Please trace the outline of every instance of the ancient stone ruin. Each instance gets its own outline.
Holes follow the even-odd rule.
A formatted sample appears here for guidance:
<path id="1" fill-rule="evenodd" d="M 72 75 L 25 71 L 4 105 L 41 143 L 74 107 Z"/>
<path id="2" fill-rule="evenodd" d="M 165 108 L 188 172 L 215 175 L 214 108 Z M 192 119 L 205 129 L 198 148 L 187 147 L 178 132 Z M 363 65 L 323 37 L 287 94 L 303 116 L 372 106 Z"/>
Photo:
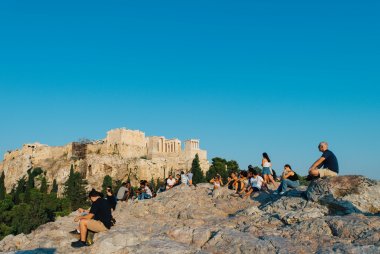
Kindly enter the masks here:
<path id="1" fill-rule="evenodd" d="M 108 131 L 105 140 L 73 142 L 63 146 L 53 147 L 37 143 L 33 144 L 26 144 L 20 149 L 8 152 L 4 156 L 4 160 L 0 164 L 0 172 L 4 171 L 6 179 L 5 184 L 8 192 L 19 178 L 26 174 L 27 170 L 33 167 L 40 167 L 47 171 L 47 179 L 50 186 L 55 178 L 60 186 L 67 180 L 71 165 L 87 179 L 90 187 L 99 187 L 105 175 L 110 175 L 113 179 L 123 181 L 129 178 L 136 184 L 139 180 L 144 179 L 148 180 L 160 178 L 162 181 L 170 173 L 178 173 L 180 170 L 189 171 L 193 160 L 197 153 L 199 157 L 201 167 L 204 172 L 208 170 L 209 164 L 207 157 L 207 151 L 200 149 L 200 142 L 196 139 L 192 139 L 185 141 L 183 146 L 179 139 L 167 139 L 162 136 L 153 136 L 147 137 L 144 132 L 122 128 Z"/>

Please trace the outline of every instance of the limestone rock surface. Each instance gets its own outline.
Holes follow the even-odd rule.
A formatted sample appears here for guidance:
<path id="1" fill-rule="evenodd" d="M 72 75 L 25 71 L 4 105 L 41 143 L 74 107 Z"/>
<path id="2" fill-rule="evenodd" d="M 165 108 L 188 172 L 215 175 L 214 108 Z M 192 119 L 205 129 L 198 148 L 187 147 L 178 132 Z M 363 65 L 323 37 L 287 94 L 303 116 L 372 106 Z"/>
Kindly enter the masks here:
<path id="1" fill-rule="evenodd" d="M 302 198 L 305 188 L 290 191 L 284 196 L 271 195 L 263 192 L 257 197 L 247 200 L 232 196 L 230 190 L 222 189 L 219 196 L 212 197 L 209 184 L 201 184 L 196 187 L 181 186 L 159 194 L 155 199 L 126 203 L 119 203 L 114 213 L 117 223 L 110 231 L 95 235 L 95 243 L 91 246 L 77 250 L 70 247 L 70 243 L 77 239 L 68 233 L 75 227 L 74 219 L 75 213 L 58 219 L 54 222 L 43 225 L 29 235 L 8 236 L 0 242 L 0 251 L 7 253 L 23 253 L 18 251 L 31 251 L 26 253 L 180 253 L 337 253 L 380 253 L 380 214 L 361 211 L 365 205 L 355 204 L 355 198 L 346 199 L 345 202 L 352 202 L 357 209 L 348 214 L 331 213 L 331 205 L 316 198 L 316 202 Z M 366 191 L 378 191 L 379 186 L 370 180 L 360 177 L 359 186 L 360 194 L 354 189 L 350 191 L 356 195 L 366 196 L 367 202 L 378 203 L 380 196 L 374 196 Z M 321 179 L 312 185 L 328 186 L 333 182 L 347 181 L 348 177 L 340 176 L 335 179 Z M 337 198 L 336 189 L 329 187 L 322 195 L 333 195 Z M 346 186 L 347 193 L 341 197 L 347 197 L 349 190 Z"/>

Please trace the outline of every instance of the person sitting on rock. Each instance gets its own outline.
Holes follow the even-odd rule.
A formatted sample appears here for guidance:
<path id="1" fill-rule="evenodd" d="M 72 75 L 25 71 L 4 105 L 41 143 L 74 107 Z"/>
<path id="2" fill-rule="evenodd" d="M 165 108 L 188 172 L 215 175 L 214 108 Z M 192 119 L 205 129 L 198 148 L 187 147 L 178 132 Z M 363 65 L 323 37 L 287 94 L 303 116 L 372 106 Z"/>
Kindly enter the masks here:
<path id="1" fill-rule="evenodd" d="M 148 182 L 146 180 L 142 180 L 140 183 L 140 190 L 141 192 L 138 197 L 138 200 L 151 199 L 153 195 L 152 196 L 152 192 L 148 186 Z"/>
<path id="2" fill-rule="evenodd" d="M 107 186 L 106 191 L 106 199 L 112 210 L 113 212 L 116 208 L 117 202 L 116 197 L 115 197 L 111 186 Z"/>
<path id="3" fill-rule="evenodd" d="M 126 192 L 128 191 L 127 184 L 126 182 L 123 182 L 121 187 L 119 189 L 117 193 L 116 197 L 118 201 L 126 201 L 127 197 L 126 199 Z"/>
<path id="4" fill-rule="evenodd" d="M 176 174 L 176 179 L 175 177 L 176 182 L 174 186 L 177 186 L 182 184 L 181 179 L 181 178 L 180 174 Z"/>
<path id="5" fill-rule="evenodd" d="M 248 186 L 248 172 L 244 170 L 243 169 L 240 173 L 239 178 L 240 183 L 241 181 L 241 185 L 240 187 L 241 191 L 239 193 L 241 196 L 244 195 Z"/>
<path id="6" fill-rule="evenodd" d="M 214 190 L 221 188 L 219 187 L 223 186 L 223 182 L 221 177 L 218 173 L 214 178 L 210 180 L 210 183 L 213 184 L 213 191 L 216 191 Z"/>
<path id="7" fill-rule="evenodd" d="M 87 246 L 86 241 L 87 231 L 90 230 L 94 232 L 101 232 L 109 230 L 111 227 L 111 220 L 112 218 L 111 209 L 107 201 L 101 197 L 100 193 L 93 189 L 89 192 L 89 197 L 92 203 L 91 207 L 88 214 L 82 216 L 78 216 L 73 220 L 76 222 L 80 221 L 80 240 L 76 241 L 77 242 L 72 242 L 71 246 L 75 248 L 79 248 Z"/>
<path id="8" fill-rule="evenodd" d="M 245 189 L 240 193 L 241 197 L 244 197 L 246 193 L 250 190 L 251 186 L 251 180 L 253 177 L 252 169 L 250 168 L 248 168 L 247 175 L 247 184 L 245 185 Z"/>
<path id="9" fill-rule="evenodd" d="M 264 182 L 264 179 L 260 176 L 258 171 L 257 170 L 253 170 L 252 175 L 252 179 L 251 177 L 250 184 L 251 184 L 248 190 L 243 198 L 245 199 L 249 197 L 252 193 L 260 191 Z"/>
<path id="10" fill-rule="evenodd" d="M 176 180 L 171 176 L 173 175 L 169 175 L 169 179 L 168 177 L 166 184 L 167 182 L 166 189 L 168 190 L 174 187 L 176 183 Z"/>
<path id="11" fill-rule="evenodd" d="M 322 152 L 322 156 L 315 162 L 313 164 L 310 168 L 309 171 L 309 175 L 306 180 L 311 180 L 316 179 L 320 177 L 328 177 L 337 176 L 339 172 L 339 168 L 338 161 L 334 153 L 328 149 L 328 143 L 326 142 L 321 142 L 318 146 L 319 151 Z"/>
<path id="12" fill-rule="evenodd" d="M 238 180 L 237 176 L 235 172 L 231 172 L 230 177 L 228 177 L 228 181 L 227 183 L 228 189 L 233 190 L 237 188 L 235 188 L 236 184 L 237 180 Z"/>
<path id="13" fill-rule="evenodd" d="M 181 171 L 181 183 L 184 184 L 189 185 L 189 181 L 187 175 L 183 172 L 185 171 Z"/>
<path id="14" fill-rule="evenodd" d="M 220 194 L 220 189 L 222 185 L 223 187 L 223 182 L 221 177 L 218 173 L 214 178 L 210 180 L 210 183 L 214 185 L 213 186 L 212 192 L 211 194 L 213 198 L 214 196 L 214 198 L 219 196 Z"/>
<path id="15" fill-rule="evenodd" d="M 278 194 L 283 195 L 286 191 L 288 187 L 292 188 L 296 188 L 300 185 L 299 181 L 299 177 L 297 173 L 294 172 L 289 164 L 287 164 L 284 166 L 284 170 L 282 174 L 282 179 L 279 188 L 272 194 Z"/>

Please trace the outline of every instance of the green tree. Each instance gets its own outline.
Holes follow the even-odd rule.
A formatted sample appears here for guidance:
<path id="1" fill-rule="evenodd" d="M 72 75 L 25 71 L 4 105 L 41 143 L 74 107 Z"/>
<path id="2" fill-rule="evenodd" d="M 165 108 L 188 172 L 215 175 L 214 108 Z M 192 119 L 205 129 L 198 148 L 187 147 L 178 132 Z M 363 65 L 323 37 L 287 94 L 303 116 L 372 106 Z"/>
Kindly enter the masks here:
<path id="1" fill-rule="evenodd" d="M 26 188 L 26 180 L 24 175 L 23 177 L 19 179 L 16 186 L 15 185 L 12 191 L 12 198 L 15 205 L 16 203 L 16 205 L 24 201 L 25 192 Z"/>
<path id="2" fill-rule="evenodd" d="M 3 171 L 0 177 L 0 200 L 4 200 L 5 198 L 6 193 L 5 182 L 5 176 L 4 171 Z"/>
<path id="3" fill-rule="evenodd" d="M 192 164 L 191 171 L 193 174 L 193 184 L 196 184 L 201 183 L 205 181 L 202 169 L 201 170 L 199 158 L 198 154 L 196 154 L 194 159 L 193 160 Z"/>
<path id="4" fill-rule="evenodd" d="M 227 161 L 227 174 L 228 176 L 233 172 L 238 174 L 240 171 L 240 169 L 238 163 L 234 160 L 229 160 L 231 161 Z"/>
<path id="5" fill-rule="evenodd" d="M 42 177 L 41 181 L 40 192 L 45 193 L 47 193 L 48 188 L 47 181 L 45 177 Z"/>
<path id="6" fill-rule="evenodd" d="M 70 201 L 71 209 L 71 210 L 75 210 L 81 207 L 86 206 L 88 205 L 86 201 L 87 199 L 85 187 L 86 183 L 86 181 L 84 180 L 79 172 L 74 172 L 74 168 L 72 164 L 71 166 L 70 173 L 68 179 L 64 184 L 65 188 L 63 195 Z"/>
<path id="7" fill-rule="evenodd" d="M 102 191 L 104 194 L 105 196 L 106 194 L 106 188 L 109 186 L 113 187 L 112 186 L 112 180 L 111 176 L 107 175 L 106 175 L 103 180 L 102 187 Z"/>
<path id="8" fill-rule="evenodd" d="M 212 163 L 209 170 L 207 171 L 206 175 L 206 179 L 208 182 L 218 174 L 222 177 L 224 183 L 225 182 L 226 182 L 228 177 L 227 168 L 227 163 L 228 163 L 225 159 L 217 157 L 216 157 L 212 159 Z"/>
<path id="9" fill-rule="evenodd" d="M 53 182 L 51 193 L 58 193 L 58 185 L 56 179 L 54 179 Z"/>
<path id="10" fill-rule="evenodd" d="M 150 183 L 150 187 L 151 187 L 153 192 L 156 192 L 156 188 L 154 179 L 153 178 L 152 176 Z"/>
<path id="11" fill-rule="evenodd" d="M 114 182 L 113 189 L 116 194 L 117 192 L 122 185 L 123 182 L 121 180 L 117 180 Z"/>

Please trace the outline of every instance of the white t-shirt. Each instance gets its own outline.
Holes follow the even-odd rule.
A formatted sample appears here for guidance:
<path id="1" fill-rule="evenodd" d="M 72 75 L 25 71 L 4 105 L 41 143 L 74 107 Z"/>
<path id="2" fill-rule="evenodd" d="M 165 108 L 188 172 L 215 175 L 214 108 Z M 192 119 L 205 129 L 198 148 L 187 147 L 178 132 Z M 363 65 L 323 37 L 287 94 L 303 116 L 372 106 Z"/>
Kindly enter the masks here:
<path id="1" fill-rule="evenodd" d="M 145 190 L 146 194 L 150 195 L 151 197 L 152 195 L 152 193 L 149 187 L 147 186 L 145 186 Z"/>
<path id="2" fill-rule="evenodd" d="M 176 183 L 176 181 L 173 177 L 172 179 L 168 178 L 167 181 L 167 185 L 172 186 Z"/>
<path id="3" fill-rule="evenodd" d="M 262 177 L 260 176 L 255 177 L 257 178 L 253 177 L 250 180 L 250 182 L 252 187 L 257 187 L 255 188 L 261 189 L 263 181 L 264 181 Z"/>

